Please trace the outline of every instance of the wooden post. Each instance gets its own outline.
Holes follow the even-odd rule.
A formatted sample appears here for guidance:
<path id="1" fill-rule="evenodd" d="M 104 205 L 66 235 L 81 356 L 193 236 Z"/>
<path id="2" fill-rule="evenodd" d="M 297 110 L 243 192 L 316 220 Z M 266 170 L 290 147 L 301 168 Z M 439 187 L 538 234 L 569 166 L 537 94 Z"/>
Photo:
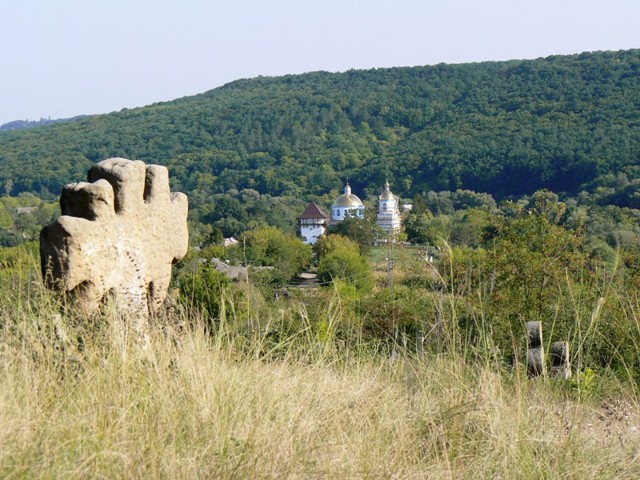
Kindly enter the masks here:
<path id="1" fill-rule="evenodd" d="M 527 363 L 527 368 L 529 376 L 535 376 L 544 375 L 545 373 L 544 355 L 542 341 L 542 326 L 541 322 L 538 321 L 534 322 L 527 322 L 526 326 L 528 337 L 528 348 L 526 357 Z"/>
<path id="2" fill-rule="evenodd" d="M 387 262 L 387 287 L 389 288 L 393 288 L 393 282 L 392 271 L 394 267 L 394 263 L 390 256 L 386 258 Z"/>
<path id="3" fill-rule="evenodd" d="M 569 379 L 571 376 L 571 370 L 569 356 L 570 358 L 569 347 L 569 342 L 563 341 L 559 341 L 552 344 L 551 353 L 552 365 L 551 372 L 553 376 Z"/>
<path id="4" fill-rule="evenodd" d="M 417 333 L 417 354 L 418 358 L 422 358 L 424 355 L 424 340 L 425 340 L 423 331 L 419 330 Z"/>

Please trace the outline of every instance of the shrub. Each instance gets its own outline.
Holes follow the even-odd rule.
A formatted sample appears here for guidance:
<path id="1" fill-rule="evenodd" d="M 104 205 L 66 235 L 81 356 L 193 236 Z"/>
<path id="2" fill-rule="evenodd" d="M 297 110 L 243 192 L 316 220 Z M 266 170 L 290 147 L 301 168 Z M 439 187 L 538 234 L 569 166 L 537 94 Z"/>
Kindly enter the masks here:
<path id="1" fill-rule="evenodd" d="M 183 272 L 179 278 L 178 283 L 182 302 L 192 310 L 198 311 L 208 319 L 209 325 L 213 326 L 214 320 L 219 318 L 228 311 L 233 311 L 236 307 L 241 305 L 242 292 L 233 285 L 227 275 L 216 270 L 214 265 L 209 263 L 201 264 L 197 263 L 191 271 Z"/>
<path id="2" fill-rule="evenodd" d="M 355 242 L 347 241 L 347 238 L 337 235 L 329 235 L 318 243 L 317 251 L 321 253 L 321 257 L 317 269 L 318 279 L 324 283 L 328 283 L 334 280 L 339 279 L 354 286 L 359 293 L 368 292 L 374 285 L 372 270 L 366 259 L 359 253 L 359 249 Z"/>

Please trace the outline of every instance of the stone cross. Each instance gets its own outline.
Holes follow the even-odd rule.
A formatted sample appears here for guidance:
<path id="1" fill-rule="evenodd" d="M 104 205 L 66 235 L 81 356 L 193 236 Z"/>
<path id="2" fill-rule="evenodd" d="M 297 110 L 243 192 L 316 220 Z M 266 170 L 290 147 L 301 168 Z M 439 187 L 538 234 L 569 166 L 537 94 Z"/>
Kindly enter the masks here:
<path id="1" fill-rule="evenodd" d="M 188 205 L 186 194 L 170 192 L 168 171 L 165 167 L 121 158 L 111 158 L 94 165 L 88 172 L 88 182 L 73 183 L 64 187 L 60 200 L 62 216 L 42 230 L 40 236 L 41 270 L 48 286 L 70 294 L 85 313 L 94 313 L 105 295 L 112 293 L 119 311 L 144 316 L 154 312 L 163 304 L 170 281 L 172 264 L 186 256 L 188 245 L 187 215 Z"/>

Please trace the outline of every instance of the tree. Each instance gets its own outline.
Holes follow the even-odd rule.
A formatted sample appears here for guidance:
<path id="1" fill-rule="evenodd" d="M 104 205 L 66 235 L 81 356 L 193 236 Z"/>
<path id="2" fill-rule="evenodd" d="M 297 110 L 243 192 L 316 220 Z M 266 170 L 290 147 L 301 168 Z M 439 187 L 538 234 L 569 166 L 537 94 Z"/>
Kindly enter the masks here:
<path id="1" fill-rule="evenodd" d="M 417 215 L 413 213 L 409 215 L 405 224 L 405 231 L 407 235 L 407 239 L 412 242 L 428 245 L 441 245 L 442 241 L 449 239 L 451 232 L 451 217 L 448 215 L 441 215 L 434 217 L 428 210 L 423 213 Z"/>
<path id="2" fill-rule="evenodd" d="M 360 292 L 365 292 L 370 290 L 373 286 L 373 277 L 371 267 L 365 258 L 359 252 L 359 248 L 352 242 L 348 242 L 346 238 L 339 235 L 328 235 L 319 242 L 318 250 L 323 252 L 318 264 L 317 270 L 318 278 L 321 282 L 328 283 L 339 279 L 353 286 Z"/>
<path id="3" fill-rule="evenodd" d="M 339 248 L 343 248 L 351 250 L 359 250 L 358 244 L 354 241 L 340 234 L 332 234 L 330 233 L 319 238 L 317 242 L 313 246 L 313 253 L 318 261 L 320 260 L 333 251 Z"/>
<path id="4" fill-rule="evenodd" d="M 496 207 L 496 202 L 490 194 L 484 193 L 479 193 L 468 190 L 456 190 L 452 196 L 453 205 L 456 210 L 459 210 L 473 208 L 485 208 L 489 210 L 494 210 Z"/>
<path id="5" fill-rule="evenodd" d="M 245 232 L 243 239 L 246 261 L 256 266 L 272 266 L 279 270 L 286 279 L 291 279 L 310 265 L 312 257 L 312 247 L 303 243 L 300 239 L 290 234 L 286 234 L 274 227 L 264 227 Z"/>
<path id="6" fill-rule="evenodd" d="M 477 267 L 486 272 L 484 288 L 489 314 L 493 318 L 492 325 L 503 347 L 510 347 L 512 335 L 521 332 L 526 321 L 553 322 L 555 334 L 567 339 L 574 326 L 576 313 L 571 308 L 574 296 L 580 295 L 582 302 L 590 303 L 590 297 L 597 296 L 597 289 L 592 284 L 590 288 L 584 286 L 590 282 L 590 276 L 584 277 L 589 268 L 586 257 L 581 250 L 583 240 L 580 234 L 555 224 L 545 215 L 536 214 L 529 211 L 520 217 L 513 219 L 497 217 L 486 244 L 486 263 Z"/>
<path id="7" fill-rule="evenodd" d="M 474 247 L 478 247 L 482 243 L 485 228 L 489 225 L 491 216 L 487 209 L 472 208 L 458 211 L 453 217 L 451 224 L 450 242 L 454 245 L 458 245 Z"/>
<path id="8" fill-rule="evenodd" d="M 361 254 L 365 254 L 372 245 L 376 239 L 382 236 L 381 230 L 371 217 L 363 219 L 354 216 L 350 216 L 329 228 L 329 233 L 340 235 L 348 238 L 358 244 Z"/>
<path id="9" fill-rule="evenodd" d="M 4 203 L 0 202 L 0 228 L 9 228 L 13 226 L 13 220 L 8 210 L 5 206 Z"/>

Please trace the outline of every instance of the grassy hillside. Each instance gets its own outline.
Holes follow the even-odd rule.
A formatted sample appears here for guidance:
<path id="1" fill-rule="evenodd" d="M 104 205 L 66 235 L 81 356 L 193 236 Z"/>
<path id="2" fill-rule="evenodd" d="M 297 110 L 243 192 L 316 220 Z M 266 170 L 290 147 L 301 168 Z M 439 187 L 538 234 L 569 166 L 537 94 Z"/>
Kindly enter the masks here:
<path id="1" fill-rule="evenodd" d="M 140 108 L 20 131 L 0 132 L 0 194 L 59 192 L 64 183 L 83 178 L 91 163 L 113 156 L 123 156 L 171 166 L 174 187 L 198 196 L 252 188 L 262 195 L 314 197 L 337 191 L 348 176 L 356 192 L 374 193 L 388 175 L 396 193 L 406 197 L 431 190 L 471 189 L 497 196 L 527 194 L 544 187 L 558 192 L 577 193 L 584 185 L 610 173 L 624 172 L 630 180 L 640 177 L 638 165 L 640 150 L 640 50 L 550 57 L 536 60 L 351 71 L 335 74 L 319 72 L 300 75 L 237 81 L 200 95 Z"/>
<path id="2" fill-rule="evenodd" d="M 623 394 L 607 400 L 581 399 L 548 382 L 531 382 L 524 377 L 497 371 L 489 365 L 467 365 L 458 357 L 405 358 L 393 364 L 382 356 L 344 361 L 333 355 L 316 357 L 292 354 L 275 360 L 239 354 L 232 343 L 208 339 L 199 328 L 153 330 L 148 350 L 140 351 L 117 323 L 100 335 L 96 334 L 81 353 L 66 356 L 52 340 L 27 324 L 0 353 L 3 369 L 0 378 L 0 429 L 0 475 L 4 478 L 368 478 L 638 478 L 640 438 L 635 429 L 640 424 L 639 403 Z"/>
<path id="3" fill-rule="evenodd" d="M 311 301 L 286 300 L 268 308 L 251 295 L 214 319 L 182 300 L 173 312 L 153 320 L 143 336 L 108 306 L 90 321 L 78 318 L 33 280 L 35 259 L 22 255 L 0 272 L 7 287 L 0 292 L 0 477 L 4 478 L 195 478 L 608 478 L 631 479 L 640 476 L 640 409 L 637 382 L 616 380 L 609 372 L 584 370 L 571 380 L 529 379 L 521 367 L 511 368 L 487 350 L 478 349 L 472 339 L 458 336 L 455 326 L 458 306 L 445 295 L 438 311 L 443 328 L 428 330 L 424 356 L 416 355 L 412 342 L 396 344 L 394 356 L 381 344 L 362 335 L 361 324 L 368 316 L 351 317 L 348 297 L 336 290 Z M 602 320 L 589 329 L 590 338 L 606 334 Z M 637 300 L 629 300 L 628 311 L 637 323 Z M 425 327 L 435 320 L 426 314 Z M 586 318 L 591 312 L 574 312 Z"/>

